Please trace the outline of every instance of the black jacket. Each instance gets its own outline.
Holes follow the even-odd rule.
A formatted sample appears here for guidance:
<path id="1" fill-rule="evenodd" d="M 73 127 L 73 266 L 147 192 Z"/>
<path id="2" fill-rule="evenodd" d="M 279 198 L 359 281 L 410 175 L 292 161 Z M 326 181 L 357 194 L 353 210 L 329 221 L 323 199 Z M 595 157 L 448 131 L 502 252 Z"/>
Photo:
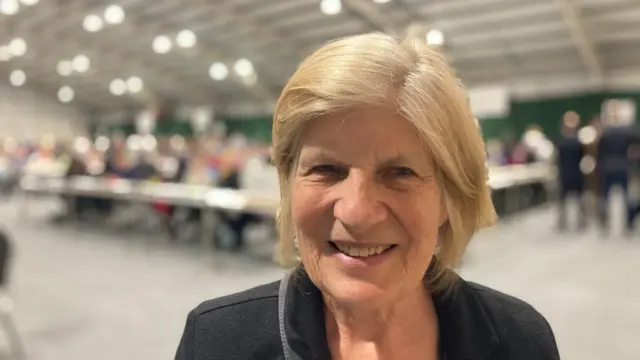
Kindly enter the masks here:
<path id="1" fill-rule="evenodd" d="M 325 323 L 321 293 L 313 284 L 303 269 L 299 269 L 283 280 L 224 297 L 204 302 L 189 314 L 184 332 L 177 351 L 176 360 L 326 360 L 331 359 L 325 336 Z M 559 356 L 553 332 L 544 317 L 527 303 L 485 287 L 459 279 L 458 284 L 448 295 L 438 294 L 433 295 L 439 321 L 441 345 L 445 360 L 558 360 Z"/>
<path id="2" fill-rule="evenodd" d="M 584 176 L 581 170 L 580 164 L 585 154 L 584 148 L 577 137 L 562 136 L 558 141 L 556 145 L 558 150 L 557 159 L 557 164 L 560 181 L 564 184 L 579 183 L 583 182 Z"/>
<path id="3" fill-rule="evenodd" d="M 628 152 L 631 145 L 640 143 L 640 136 L 637 128 L 630 126 L 622 126 L 620 127 L 610 127 L 605 129 L 599 141 L 597 151 L 597 159 L 598 165 L 602 174 L 619 173 L 627 174 L 630 167 L 630 160 L 628 156 Z"/>

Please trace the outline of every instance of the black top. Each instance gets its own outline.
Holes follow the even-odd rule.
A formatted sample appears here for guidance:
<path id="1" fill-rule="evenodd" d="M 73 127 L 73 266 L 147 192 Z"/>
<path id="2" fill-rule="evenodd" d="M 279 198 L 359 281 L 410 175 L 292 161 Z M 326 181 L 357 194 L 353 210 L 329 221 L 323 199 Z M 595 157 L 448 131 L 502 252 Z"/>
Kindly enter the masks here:
<path id="1" fill-rule="evenodd" d="M 630 165 L 628 154 L 629 149 L 631 145 L 640 143 L 640 136 L 637 128 L 630 126 L 621 126 L 619 127 L 609 127 L 604 130 L 598 144 L 597 153 L 597 161 L 602 173 L 624 173 L 628 172 Z"/>
<path id="2" fill-rule="evenodd" d="M 557 140 L 556 144 L 558 152 L 557 163 L 560 180 L 563 182 L 571 182 L 580 181 L 583 179 L 583 175 L 580 166 L 581 161 L 584 156 L 584 149 L 578 138 L 575 136 L 562 136 Z"/>
<path id="3" fill-rule="evenodd" d="M 224 297 L 204 302 L 189 314 L 184 332 L 177 351 L 175 360 L 331 360 L 330 353 L 326 339 L 323 300 L 320 292 L 310 280 L 302 267 L 283 280 Z M 518 299 L 459 278 L 456 285 L 449 294 L 433 294 L 435 305 L 439 320 L 442 349 L 447 360 L 559 360 L 558 350 L 553 333 L 547 321 L 530 305 Z"/>

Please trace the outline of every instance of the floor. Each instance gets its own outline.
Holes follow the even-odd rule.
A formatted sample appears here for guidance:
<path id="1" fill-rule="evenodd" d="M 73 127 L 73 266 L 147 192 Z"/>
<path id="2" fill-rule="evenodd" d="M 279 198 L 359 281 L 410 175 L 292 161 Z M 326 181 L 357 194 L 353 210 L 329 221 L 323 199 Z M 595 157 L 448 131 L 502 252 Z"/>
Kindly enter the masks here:
<path id="1" fill-rule="evenodd" d="M 251 257 L 223 255 L 214 256 L 195 247 L 168 245 L 162 241 L 143 240 L 129 236 L 50 225 L 45 219 L 48 206 L 30 204 L 28 216 L 18 218 L 18 204 L 10 202 L 0 205 L 0 224 L 12 234 L 17 246 L 10 291 L 16 303 L 15 317 L 30 357 L 36 360 L 87 360 L 172 359 L 187 312 L 202 300 L 241 290 L 280 277 L 284 271 L 269 264 L 264 250 L 254 250 Z M 478 234 L 470 248 L 462 270 L 465 277 L 517 296 L 533 304 L 552 324 L 564 360 L 638 360 L 640 353 L 640 239 L 626 239 L 620 236 L 604 239 L 593 230 L 581 235 L 569 233 L 559 237 L 552 229 L 553 213 L 547 209 L 533 211 Z"/>

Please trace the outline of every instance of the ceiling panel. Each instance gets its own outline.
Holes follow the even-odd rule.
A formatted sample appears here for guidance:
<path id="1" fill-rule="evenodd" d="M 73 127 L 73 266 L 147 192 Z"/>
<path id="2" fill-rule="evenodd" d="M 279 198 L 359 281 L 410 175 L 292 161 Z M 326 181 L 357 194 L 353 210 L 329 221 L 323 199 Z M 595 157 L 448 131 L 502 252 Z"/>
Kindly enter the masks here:
<path id="1" fill-rule="evenodd" d="M 0 14 L 0 45 L 6 45 L 16 38 L 23 38 L 28 46 L 27 54 L 5 61 L 0 60 L 0 82 L 6 82 L 11 71 L 22 70 L 28 75 L 26 85 L 54 95 L 60 86 L 68 85 L 76 89 L 78 106 L 89 107 L 94 111 L 112 111 L 166 100 L 188 103 L 208 102 L 220 109 L 238 108 L 239 104 L 271 104 L 302 58 L 322 44 L 338 37 L 373 31 L 384 31 L 400 34 L 415 25 L 442 30 L 445 40 L 444 51 L 461 76 L 470 86 L 480 82 L 503 81 L 512 77 L 535 76 L 560 72 L 590 74 L 595 70 L 585 65 L 589 55 L 602 62 L 602 74 L 621 68 L 640 68 L 640 2 L 633 0 L 596 0 L 566 1 L 574 6 L 575 20 L 562 13 L 559 0 L 392 0 L 383 5 L 370 0 L 342 0 L 342 12 L 330 16 L 321 13 L 319 0 L 41 0 L 37 6 L 22 6 L 17 14 L 10 16 Z M 123 24 L 104 24 L 100 32 L 83 31 L 83 21 L 89 13 L 103 17 L 106 8 L 115 3 L 121 5 L 126 14 Z M 109 85 L 113 79 L 139 76 L 145 84 L 143 93 L 118 96 L 110 94 Z M 91 59 L 91 69 L 85 73 L 75 73 L 69 77 L 59 75 L 56 70 L 59 61 L 71 59 L 81 53 Z M 181 30 L 192 30 L 198 40 L 192 48 L 181 48 L 176 41 Z M 154 53 L 153 42 L 158 35 L 166 35 L 173 48 L 166 54 Z M 240 59 L 249 60 L 256 76 L 248 79 L 237 74 L 234 68 Z M 224 81 L 215 81 L 209 76 L 210 68 L 216 61 L 225 64 L 228 75 Z"/>

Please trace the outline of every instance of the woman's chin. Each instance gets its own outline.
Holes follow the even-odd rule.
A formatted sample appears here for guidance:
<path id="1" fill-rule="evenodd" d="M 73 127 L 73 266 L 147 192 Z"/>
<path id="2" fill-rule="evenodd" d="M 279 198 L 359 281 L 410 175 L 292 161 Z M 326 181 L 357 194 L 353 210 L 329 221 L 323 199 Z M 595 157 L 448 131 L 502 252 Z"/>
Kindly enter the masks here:
<path id="1" fill-rule="evenodd" d="M 391 293 L 389 287 L 380 282 L 356 278 L 343 277 L 334 281 L 329 281 L 328 286 L 322 290 L 336 302 L 345 306 L 355 305 L 361 307 L 375 307 L 385 302 Z"/>

